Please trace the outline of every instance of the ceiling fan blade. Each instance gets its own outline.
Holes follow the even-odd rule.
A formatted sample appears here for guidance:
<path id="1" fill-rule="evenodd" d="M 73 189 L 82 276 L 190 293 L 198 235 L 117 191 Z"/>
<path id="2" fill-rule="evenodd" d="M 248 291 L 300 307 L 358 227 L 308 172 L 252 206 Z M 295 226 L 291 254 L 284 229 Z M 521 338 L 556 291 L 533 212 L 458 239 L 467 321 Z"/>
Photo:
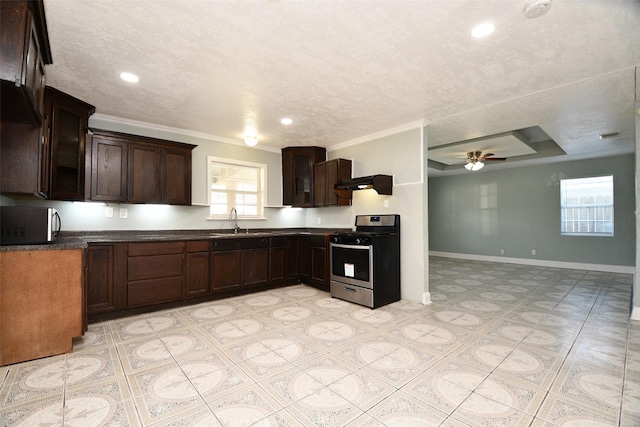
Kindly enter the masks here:
<path id="1" fill-rule="evenodd" d="M 482 158 L 483 161 L 502 161 L 507 160 L 507 158 Z"/>
<path id="2" fill-rule="evenodd" d="M 484 154 L 480 156 L 480 157 L 484 158 L 492 156 L 494 156 L 494 153 L 486 153 L 488 154 Z"/>

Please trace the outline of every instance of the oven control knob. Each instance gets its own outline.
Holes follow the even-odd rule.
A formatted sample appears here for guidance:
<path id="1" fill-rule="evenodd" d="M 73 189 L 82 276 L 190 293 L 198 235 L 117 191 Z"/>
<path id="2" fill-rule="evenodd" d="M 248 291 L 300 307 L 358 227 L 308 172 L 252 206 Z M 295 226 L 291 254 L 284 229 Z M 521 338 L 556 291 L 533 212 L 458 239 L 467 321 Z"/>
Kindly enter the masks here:
<path id="1" fill-rule="evenodd" d="M 356 240 L 356 244 L 360 244 L 362 243 L 362 239 L 361 238 L 357 238 Z"/>

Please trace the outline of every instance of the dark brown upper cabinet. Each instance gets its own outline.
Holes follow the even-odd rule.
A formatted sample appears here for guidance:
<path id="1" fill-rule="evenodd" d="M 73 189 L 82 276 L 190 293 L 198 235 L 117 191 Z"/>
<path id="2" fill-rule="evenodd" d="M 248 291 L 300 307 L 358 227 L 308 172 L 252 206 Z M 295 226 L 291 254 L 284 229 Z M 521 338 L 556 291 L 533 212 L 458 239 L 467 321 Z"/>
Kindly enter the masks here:
<path id="1" fill-rule="evenodd" d="M 0 182 L 0 191 L 7 194 L 30 195 L 57 200 L 75 201 L 84 200 L 86 134 L 89 116 L 96 110 L 93 106 L 50 87 L 46 87 L 44 99 L 44 119 L 41 126 L 3 120 L 1 128 L 0 151 L 1 149 L 0 164 L 3 172 Z"/>
<path id="2" fill-rule="evenodd" d="M 93 130 L 90 146 L 86 157 L 87 167 L 92 172 L 87 178 L 87 198 L 94 201 L 191 205 L 191 152 L 195 146 L 193 145 L 102 130 Z"/>
<path id="3" fill-rule="evenodd" d="M 137 203 L 152 203 L 162 201 L 162 187 L 164 183 L 162 180 L 162 170 L 161 166 L 162 148 L 158 146 L 146 144 L 129 143 L 129 168 L 128 173 L 129 183 L 128 202 Z"/>
<path id="4" fill-rule="evenodd" d="M 43 1 L 4 1 L 0 1 L 0 45 L 1 117 L 2 121 L 8 121 L 24 123 L 40 126 L 43 118 L 43 105 L 45 78 L 44 65 L 52 63 Z"/>
<path id="5" fill-rule="evenodd" d="M 314 185 L 315 189 L 314 204 L 316 207 L 329 206 L 347 206 L 351 205 L 351 198 L 339 198 L 335 191 L 335 185 L 342 180 L 351 178 L 352 165 L 352 161 L 347 159 L 335 159 L 317 163 L 314 166 Z"/>
<path id="6" fill-rule="evenodd" d="M 87 200 L 106 202 L 126 202 L 128 194 L 127 180 L 128 172 L 128 140 L 111 134 L 92 133 L 88 136 L 86 160 L 87 168 L 85 190 Z"/>
<path id="7" fill-rule="evenodd" d="M 326 161 L 326 149 L 319 147 L 287 147 L 282 150 L 283 197 L 283 205 L 291 205 L 295 207 L 312 207 L 314 204 L 314 173 L 313 168 L 315 163 Z"/>
<path id="8" fill-rule="evenodd" d="M 41 191 L 46 198 L 55 200 L 78 201 L 84 200 L 85 190 L 85 147 L 89 116 L 95 112 L 95 107 L 51 87 L 45 87 L 45 110 L 43 132 L 43 143 L 41 183 Z"/>

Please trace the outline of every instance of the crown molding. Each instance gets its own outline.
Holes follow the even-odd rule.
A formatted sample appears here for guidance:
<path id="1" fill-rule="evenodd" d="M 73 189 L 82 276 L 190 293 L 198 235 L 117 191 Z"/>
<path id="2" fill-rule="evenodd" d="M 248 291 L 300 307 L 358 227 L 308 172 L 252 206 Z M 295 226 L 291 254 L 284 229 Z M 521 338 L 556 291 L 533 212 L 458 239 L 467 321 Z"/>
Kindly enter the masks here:
<path id="1" fill-rule="evenodd" d="M 426 126 L 424 119 L 419 121 L 413 122 L 403 125 L 360 137 L 333 145 L 327 148 L 328 152 L 364 143 L 377 139 L 400 133 L 409 130 L 420 129 Z"/>

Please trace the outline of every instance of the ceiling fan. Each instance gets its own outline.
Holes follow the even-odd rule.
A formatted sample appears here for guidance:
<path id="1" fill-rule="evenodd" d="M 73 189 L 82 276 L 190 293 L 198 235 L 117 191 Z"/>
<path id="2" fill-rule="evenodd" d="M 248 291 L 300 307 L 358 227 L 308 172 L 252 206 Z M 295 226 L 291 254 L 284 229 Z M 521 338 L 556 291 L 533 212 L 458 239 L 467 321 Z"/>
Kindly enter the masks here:
<path id="1" fill-rule="evenodd" d="M 466 163 L 464 167 L 468 170 L 473 171 L 479 170 L 484 167 L 484 161 L 503 161 L 507 159 L 503 157 L 491 157 L 495 155 L 492 153 L 488 153 L 484 154 L 480 151 L 472 151 L 467 153 L 467 159 Z"/>

